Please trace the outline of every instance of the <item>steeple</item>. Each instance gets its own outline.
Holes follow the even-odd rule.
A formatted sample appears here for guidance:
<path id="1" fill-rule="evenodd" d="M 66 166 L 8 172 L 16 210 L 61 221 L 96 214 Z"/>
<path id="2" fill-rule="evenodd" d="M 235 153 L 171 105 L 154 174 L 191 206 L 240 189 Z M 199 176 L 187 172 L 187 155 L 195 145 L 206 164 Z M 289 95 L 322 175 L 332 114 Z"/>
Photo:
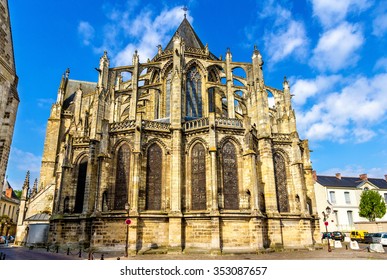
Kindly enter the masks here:
<path id="1" fill-rule="evenodd" d="M 190 47 L 204 49 L 205 47 L 187 19 L 186 17 L 185 17 L 180 25 L 165 48 L 165 50 L 173 49 L 173 38 L 177 35 L 181 37 L 185 43 L 185 47 Z"/>

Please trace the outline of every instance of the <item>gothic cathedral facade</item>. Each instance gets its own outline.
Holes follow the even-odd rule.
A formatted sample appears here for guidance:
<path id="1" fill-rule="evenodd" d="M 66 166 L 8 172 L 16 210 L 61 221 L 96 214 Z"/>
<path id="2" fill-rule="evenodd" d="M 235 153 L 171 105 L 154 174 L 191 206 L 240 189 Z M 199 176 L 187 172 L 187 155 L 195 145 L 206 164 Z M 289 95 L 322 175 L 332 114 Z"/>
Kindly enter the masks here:
<path id="1" fill-rule="evenodd" d="M 308 142 L 300 139 L 297 132 L 295 114 L 292 108 L 290 88 L 285 77 L 282 90 L 264 84 L 262 56 L 256 48 L 252 52 L 252 63 L 233 62 L 229 49 L 224 59 L 215 57 L 201 41 L 188 21 L 184 19 L 166 47 L 159 46 L 155 58 L 140 64 L 138 53 L 134 52 L 132 65 L 111 67 L 107 53 L 100 58 L 97 83 L 71 80 L 68 71 L 64 74 L 48 121 L 39 184 L 35 184 L 30 196 L 25 183 L 23 197 L 25 206 L 20 223 L 19 241 L 25 239 L 28 217 L 42 213 L 49 214 L 47 243 L 52 244 L 91 247 L 99 250 L 128 251 L 131 255 L 151 250 L 184 253 L 202 251 L 217 254 L 233 251 L 258 252 L 272 247 L 289 248 L 312 247 L 319 238 L 319 228 Z M 274 99 L 275 106 L 269 106 L 269 95 Z M 130 218 L 130 226 L 124 222 Z"/>

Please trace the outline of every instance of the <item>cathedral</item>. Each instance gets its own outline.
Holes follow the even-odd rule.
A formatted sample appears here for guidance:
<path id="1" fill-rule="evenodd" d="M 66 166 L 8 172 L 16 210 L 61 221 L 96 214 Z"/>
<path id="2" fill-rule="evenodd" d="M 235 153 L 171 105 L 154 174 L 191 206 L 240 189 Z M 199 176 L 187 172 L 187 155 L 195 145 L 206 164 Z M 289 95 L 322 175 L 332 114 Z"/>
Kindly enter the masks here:
<path id="1" fill-rule="evenodd" d="M 158 47 L 154 57 L 141 64 L 136 50 L 131 64 L 111 68 L 107 51 L 100 57 L 97 83 L 70 79 L 70 70 L 64 72 L 48 121 L 39 181 L 30 190 L 28 173 L 24 184 L 18 223 L 17 243 L 23 244 L 40 243 L 75 248 L 90 248 L 100 252 L 112 251 L 134 254 L 154 252 L 163 253 L 188 253 L 199 252 L 217 254 L 232 252 L 258 253 L 269 248 L 312 248 L 320 235 L 308 141 L 299 139 L 288 81 L 284 77 L 282 90 L 265 84 L 263 72 L 263 59 L 258 49 L 252 49 L 252 63 L 234 62 L 229 48 L 224 58 L 215 56 L 202 42 L 185 17 L 167 45 Z"/>

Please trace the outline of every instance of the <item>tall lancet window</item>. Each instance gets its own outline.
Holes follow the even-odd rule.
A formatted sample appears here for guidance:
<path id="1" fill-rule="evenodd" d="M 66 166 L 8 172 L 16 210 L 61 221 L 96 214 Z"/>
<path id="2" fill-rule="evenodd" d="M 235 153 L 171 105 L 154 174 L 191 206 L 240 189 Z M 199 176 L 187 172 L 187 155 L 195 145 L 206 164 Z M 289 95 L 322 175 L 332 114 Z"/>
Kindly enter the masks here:
<path id="1" fill-rule="evenodd" d="M 146 210 L 161 210 L 161 205 L 162 183 L 162 151 L 160 147 L 156 144 L 152 144 L 148 149 L 147 158 L 147 163 L 146 186 Z"/>
<path id="2" fill-rule="evenodd" d="M 224 204 L 224 209 L 229 209 L 234 210 L 239 209 L 239 200 L 238 177 L 238 171 L 236 150 L 234 145 L 229 141 L 222 147 L 222 155 L 223 177 L 223 182 Z"/>
<path id="3" fill-rule="evenodd" d="M 125 209 L 125 204 L 128 200 L 128 191 L 130 160 L 130 151 L 129 146 L 124 144 L 119 148 L 117 152 L 116 165 L 116 180 L 115 184 L 114 205 L 114 209 L 121 210 Z"/>
<path id="4" fill-rule="evenodd" d="M 206 210 L 206 176 L 205 153 L 205 149 L 202 144 L 198 143 L 193 146 L 191 157 L 191 184 L 192 210 Z"/>
<path id="5" fill-rule="evenodd" d="M 187 74 L 186 85 L 186 116 L 189 118 L 198 118 L 202 117 L 202 105 L 201 82 L 201 77 L 196 65 L 189 70 Z"/>
<path id="6" fill-rule="evenodd" d="M 285 161 L 283 157 L 283 156 L 278 153 L 274 153 L 274 165 L 275 177 L 276 191 L 278 210 L 280 212 L 289 212 L 289 203 L 288 196 L 287 187 L 286 168 Z"/>
<path id="7" fill-rule="evenodd" d="M 165 117 L 170 117 L 170 105 L 171 99 L 172 81 L 172 71 L 169 71 L 166 80 L 166 86 L 165 107 Z"/>
<path id="8" fill-rule="evenodd" d="M 77 184 L 75 200 L 74 212 L 77 213 L 82 213 L 83 209 L 84 195 L 85 194 L 86 180 L 88 162 L 88 158 L 84 157 L 80 162 L 78 165 L 77 176 Z"/>

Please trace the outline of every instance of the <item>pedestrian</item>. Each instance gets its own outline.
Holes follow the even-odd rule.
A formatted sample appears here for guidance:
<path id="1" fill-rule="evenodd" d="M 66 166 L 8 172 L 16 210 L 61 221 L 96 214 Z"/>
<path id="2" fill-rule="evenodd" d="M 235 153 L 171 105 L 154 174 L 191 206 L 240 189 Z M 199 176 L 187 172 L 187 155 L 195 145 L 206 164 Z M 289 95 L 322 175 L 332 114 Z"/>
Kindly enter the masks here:
<path id="1" fill-rule="evenodd" d="M 5 238 L 5 246 L 8 246 L 9 240 L 10 238 L 9 233 Z"/>

